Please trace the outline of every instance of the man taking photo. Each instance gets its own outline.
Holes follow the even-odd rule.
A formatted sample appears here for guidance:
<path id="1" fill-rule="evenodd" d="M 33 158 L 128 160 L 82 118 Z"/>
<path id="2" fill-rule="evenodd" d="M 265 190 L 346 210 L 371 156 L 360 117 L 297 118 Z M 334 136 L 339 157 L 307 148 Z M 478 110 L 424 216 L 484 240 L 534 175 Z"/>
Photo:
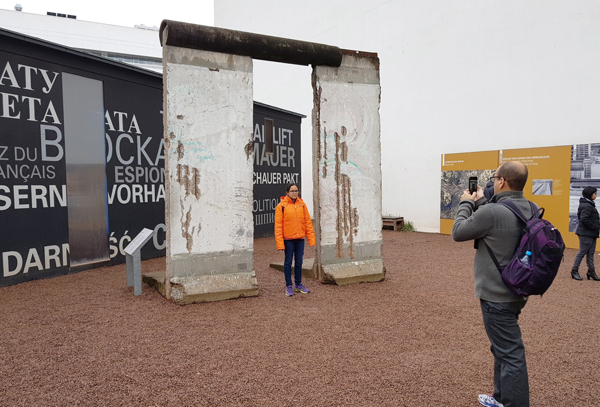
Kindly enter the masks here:
<path id="1" fill-rule="evenodd" d="M 524 224 L 510 209 L 497 203 L 506 200 L 512 201 L 528 219 L 533 215 L 529 202 L 523 195 L 523 190 L 528 178 L 528 169 L 522 162 L 510 161 L 501 165 L 490 180 L 494 183 L 494 194 L 488 203 L 480 186 L 472 195 L 468 190 L 463 193 L 453 227 L 452 235 L 455 241 L 475 240 L 474 275 L 476 296 L 480 301 L 484 324 L 494 358 L 494 391 L 491 395 L 483 394 L 479 395 L 479 401 L 482 405 L 490 407 L 529 407 L 529 389 L 525 350 L 518 321 L 519 314 L 526 303 L 527 297 L 517 296 L 503 282 L 499 271 L 488 252 L 487 244 L 502 267 L 507 265 L 512 258 L 519 244 Z"/>

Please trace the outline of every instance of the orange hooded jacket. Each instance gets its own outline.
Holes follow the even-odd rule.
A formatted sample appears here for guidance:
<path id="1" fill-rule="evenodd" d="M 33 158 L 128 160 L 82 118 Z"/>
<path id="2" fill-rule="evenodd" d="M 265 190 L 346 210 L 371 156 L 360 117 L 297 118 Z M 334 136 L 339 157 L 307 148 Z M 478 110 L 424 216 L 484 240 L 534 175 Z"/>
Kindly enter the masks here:
<path id="1" fill-rule="evenodd" d="M 301 198 L 297 198 L 295 203 L 287 196 L 282 196 L 281 201 L 277 206 L 275 212 L 275 229 L 274 229 L 277 248 L 279 250 L 285 249 L 284 240 L 308 238 L 309 247 L 316 245 L 316 240 L 312 223 L 308 210 Z"/>

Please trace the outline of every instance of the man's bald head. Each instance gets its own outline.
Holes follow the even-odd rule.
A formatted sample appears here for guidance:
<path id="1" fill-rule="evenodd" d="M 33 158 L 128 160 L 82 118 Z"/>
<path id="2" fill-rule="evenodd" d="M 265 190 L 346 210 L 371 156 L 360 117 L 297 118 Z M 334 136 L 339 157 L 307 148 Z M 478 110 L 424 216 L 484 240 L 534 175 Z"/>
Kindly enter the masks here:
<path id="1" fill-rule="evenodd" d="M 528 171 L 527 166 L 522 163 L 518 161 L 509 161 L 504 163 L 500 166 L 496 172 L 496 176 L 504 178 L 510 190 L 517 191 L 523 191 L 525 185 L 527 181 L 528 175 Z"/>

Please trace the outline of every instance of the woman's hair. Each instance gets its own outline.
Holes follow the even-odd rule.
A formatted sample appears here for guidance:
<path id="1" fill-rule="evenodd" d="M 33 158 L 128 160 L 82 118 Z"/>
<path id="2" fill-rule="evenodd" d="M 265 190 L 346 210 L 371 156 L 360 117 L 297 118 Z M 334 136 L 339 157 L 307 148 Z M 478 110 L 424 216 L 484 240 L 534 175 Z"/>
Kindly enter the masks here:
<path id="1" fill-rule="evenodd" d="M 299 186 L 295 183 L 291 183 L 287 185 L 286 188 L 286 192 L 290 192 L 288 191 L 290 190 L 292 186 L 296 186 L 299 190 Z"/>
<path id="2" fill-rule="evenodd" d="M 597 192 L 597 188 L 591 186 L 587 186 L 589 187 L 584 188 L 582 193 L 583 197 L 584 197 L 591 200 L 592 199 L 592 195 Z"/>

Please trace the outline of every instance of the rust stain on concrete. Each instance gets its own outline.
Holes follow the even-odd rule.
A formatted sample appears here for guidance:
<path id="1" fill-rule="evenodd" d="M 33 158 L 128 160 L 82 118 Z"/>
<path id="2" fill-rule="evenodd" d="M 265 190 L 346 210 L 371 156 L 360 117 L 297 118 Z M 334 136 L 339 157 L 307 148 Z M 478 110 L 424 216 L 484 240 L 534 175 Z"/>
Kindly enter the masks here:
<path id="1" fill-rule="evenodd" d="M 351 259 L 353 259 L 355 254 L 353 245 L 354 241 L 354 235 L 352 232 L 355 223 L 354 218 L 356 208 L 352 208 L 351 191 L 351 180 L 348 175 L 344 174 L 344 188 L 346 191 L 346 195 L 347 201 L 344 202 L 345 211 L 348 210 L 348 228 L 345 227 L 344 231 L 349 243 L 348 254 Z"/>
<path id="2" fill-rule="evenodd" d="M 323 178 L 325 179 L 327 176 L 327 132 L 326 127 L 324 127 L 323 146 L 323 151 L 324 149 L 323 156 L 323 162 L 324 160 L 323 168 L 322 173 L 323 171 Z"/>
<path id="3" fill-rule="evenodd" d="M 343 162 L 347 162 L 348 158 L 348 148 L 346 142 L 342 142 L 340 146 L 341 159 Z"/>
<path id="4" fill-rule="evenodd" d="M 201 194 L 200 193 L 200 189 L 199 185 L 200 179 L 200 174 L 198 169 L 197 168 L 193 168 L 193 193 L 197 200 L 198 199 L 199 199 Z"/>
<path id="5" fill-rule="evenodd" d="M 340 144 L 341 159 L 343 162 L 347 162 L 348 158 L 348 150 L 347 143 L 343 140 Z M 347 134 L 347 130 L 345 126 L 341 126 L 341 135 L 345 138 Z"/>
<path id="6" fill-rule="evenodd" d="M 350 202 L 350 196 L 349 192 L 350 186 L 350 180 L 347 174 L 341 174 L 342 183 L 341 187 L 342 191 L 343 215 L 344 234 L 346 237 L 349 233 L 350 224 L 351 216 L 351 211 L 348 204 L 346 204 Z"/>
<path id="7" fill-rule="evenodd" d="M 343 228 L 343 201 L 341 196 L 341 164 L 339 151 L 340 147 L 340 135 L 336 132 L 334 133 L 335 147 L 335 171 L 336 193 L 336 229 L 337 233 L 336 244 L 336 255 L 339 259 L 344 257 L 343 250 L 344 237 Z"/>
<path id="8" fill-rule="evenodd" d="M 335 149 L 336 153 L 335 157 L 336 165 L 335 169 L 336 197 L 337 214 L 336 223 L 337 236 L 336 241 L 336 254 L 338 258 L 344 257 L 343 246 L 346 241 L 349 245 L 348 250 L 348 255 L 352 260 L 355 256 L 354 245 L 354 238 L 358 233 L 358 228 L 359 220 L 357 208 L 352 208 L 352 183 L 349 175 L 342 173 L 342 162 L 347 163 L 348 157 L 348 145 L 344 139 L 347 134 L 347 130 L 343 125 L 339 133 L 335 132 Z"/>
<path id="9" fill-rule="evenodd" d="M 247 159 L 251 159 L 251 156 L 252 158 L 254 152 L 253 147 L 254 143 L 253 145 L 252 136 L 251 138 L 244 148 L 247 158 Z"/>
<path id="10" fill-rule="evenodd" d="M 177 159 L 178 161 L 182 159 L 184 157 L 185 149 L 183 145 L 180 141 L 178 141 L 177 152 Z"/>
<path id="11" fill-rule="evenodd" d="M 318 168 L 322 158 L 322 151 L 320 111 L 322 89 L 318 84 L 316 70 L 313 66 L 311 77 L 311 83 L 313 91 L 313 108 L 312 112 L 313 126 L 313 149 L 314 159 L 313 163 Z M 322 235 L 322 231 L 320 219 L 320 211 L 315 209 L 317 220 L 316 225 L 317 229 L 315 230 L 318 240 L 317 245 L 315 267 L 315 274 L 318 280 L 322 280 L 324 276 L 321 260 L 320 238 Z M 319 208 L 321 204 L 318 191 L 315 195 L 316 195 L 316 207 Z M 324 165 L 323 178 L 327 177 L 326 167 Z M 318 177 L 314 187 L 317 191 L 319 186 Z"/>
<path id="12" fill-rule="evenodd" d="M 318 85 L 317 77 L 314 67 L 311 76 L 311 82 L 313 90 L 313 109 L 312 113 L 314 126 L 313 129 L 313 136 L 316 141 L 316 162 L 318 166 L 323 156 L 322 150 L 320 112 L 322 88 Z M 326 157 L 325 159 L 325 163 L 323 167 L 323 178 L 326 178 L 327 173 L 326 168 Z M 326 145 L 325 147 L 325 158 L 326 156 Z M 324 134 L 326 134 L 326 129 L 324 129 Z"/>
<path id="13" fill-rule="evenodd" d="M 170 131 L 169 136 L 171 139 L 175 139 L 176 137 L 174 133 L 172 131 L 171 133 Z"/>
<path id="14" fill-rule="evenodd" d="M 184 115 L 177 115 L 177 119 L 181 120 L 184 119 Z"/>
<path id="15" fill-rule="evenodd" d="M 193 245 L 193 235 L 195 227 L 196 226 L 192 227 L 191 231 L 189 230 L 191 221 L 191 206 L 185 213 L 183 202 L 180 201 L 181 211 L 181 229 L 182 237 L 186 239 L 186 248 L 189 254 L 191 253 Z"/>
<path id="16" fill-rule="evenodd" d="M 198 168 L 192 168 L 190 169 L 188 165 L 177 164 L 177 182 L 185 188 L 185 197 L 189 196 L 190 194 L 195 196 L 196 199 L 199 199 L 201 195 L 200 186 L 199 188 L 200 178 L 200 174 Z"/>

